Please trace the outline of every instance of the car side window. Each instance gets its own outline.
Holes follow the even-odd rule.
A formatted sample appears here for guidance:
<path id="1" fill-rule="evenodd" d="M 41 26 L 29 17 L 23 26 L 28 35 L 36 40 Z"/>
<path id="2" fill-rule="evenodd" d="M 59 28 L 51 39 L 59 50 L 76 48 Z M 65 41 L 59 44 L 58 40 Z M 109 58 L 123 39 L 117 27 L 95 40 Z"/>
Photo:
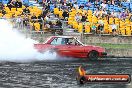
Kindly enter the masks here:
<path id="1" fill-rule="evenodd" d="M 81 45 L 77 40 L 73 38 L 69 38 L 68 40 L 68 44 L 71 45 Z"/>
<path id="2" fill-rule="evenodd" d="M 67 44 L 71 45 L 75 45 L 75 41 L 76 42 L 74 38 L 68 38 L 67 40 Z"/>
<path id="3" fill-rule="evenodd" d="M 62 43 L 62 38 L 55 38 L 51 43 L 51 45 L 61 45 Z"/>

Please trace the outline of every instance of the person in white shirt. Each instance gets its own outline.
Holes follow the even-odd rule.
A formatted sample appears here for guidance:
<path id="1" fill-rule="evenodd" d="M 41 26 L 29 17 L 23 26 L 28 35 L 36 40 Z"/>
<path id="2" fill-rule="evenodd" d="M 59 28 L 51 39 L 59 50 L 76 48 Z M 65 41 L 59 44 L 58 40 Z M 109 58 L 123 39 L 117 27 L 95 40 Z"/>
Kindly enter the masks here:
<path id="1" fill-rule="evenodd" d="M 75 9 L 78 9 L 79 7 L 77 3 L 75 2 L 73 5 L 74 8 L 75 6 Z"/>
<path id="2" fill-rule="evenodd" d="M 93 14 L 93 15 L 98 16 L 99 15 L 99 11 L 100 10 L 96 9 Z"/>
<path id="3" fill-rule="evenodd" d="M 81 21 L 82 17 L 78 12 L 77 15 L 75 17 L 76 21 L 79 22 Z"/>
<path id="4" fill-rule="evenodd" d="M 126 0 L 126 2 L 132 2 L 132 0 Z"/>
<path id="5" fill-rule="evenodd" d="M 113 35 L 116 35 L 116 30 L 118 29 L 118 25 L 116 24 L 114 24 L 114 22 L 109 26 L 111 26 Z"/>
<path id="6" fill-rule="evenodd" d="M 114 11 L 110 14 L 114 17 L 118 17 L 118 13 L 113 10 Z"/>
<path id="7" fill-rule="evenodd" d="M 107 5 L 104 1 L 101 5 L 102 9 L 105 9 Z"/>
<path id="8" fill-rule="evenodd" d="M 103 10 L 102 14 L 105 15 L 107 15 L 107 13 L 106 9 L 103 9 Z"/>

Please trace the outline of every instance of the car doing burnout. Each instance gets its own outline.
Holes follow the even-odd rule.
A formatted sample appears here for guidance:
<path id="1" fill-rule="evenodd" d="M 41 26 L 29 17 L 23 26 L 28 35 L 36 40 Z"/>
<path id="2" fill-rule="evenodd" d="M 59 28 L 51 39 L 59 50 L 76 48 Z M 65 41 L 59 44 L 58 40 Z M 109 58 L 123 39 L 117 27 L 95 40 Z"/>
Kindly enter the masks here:
<path id="1" fill-rule="evenodd" d="M 54 52 L 55 52 L 60 56 L 70 57 L 79 58 L 85 58 L 94 59 L 98 59 L 99 57 L 103 57 L 107 55 L 107 53 L 106 53 L 104 48 L 97 46 L 89 45 L 85 45 L 78 40 L 77 38 L 69 36 L 53 36 L 49 38 L 48 38 L 46 42 L 42 44 L 34 44 L 34 47 L 40 52 L 44 52 L 48 50 Z"/>

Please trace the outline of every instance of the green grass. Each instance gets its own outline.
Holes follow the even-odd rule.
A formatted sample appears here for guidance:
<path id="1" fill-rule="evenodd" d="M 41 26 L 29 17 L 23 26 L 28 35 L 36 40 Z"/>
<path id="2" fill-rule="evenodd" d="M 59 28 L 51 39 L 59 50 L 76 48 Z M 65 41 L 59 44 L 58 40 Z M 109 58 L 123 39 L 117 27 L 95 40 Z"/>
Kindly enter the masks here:
<path id="1" fill-rule="evenodd" d="M 107 49 L 111 48 L 114 49 L 132 49 L 132 44 L 116 44 L 104 43 L 95 43 L 97 44 L 92 44 L 94 45 L 101 46 Z"/>

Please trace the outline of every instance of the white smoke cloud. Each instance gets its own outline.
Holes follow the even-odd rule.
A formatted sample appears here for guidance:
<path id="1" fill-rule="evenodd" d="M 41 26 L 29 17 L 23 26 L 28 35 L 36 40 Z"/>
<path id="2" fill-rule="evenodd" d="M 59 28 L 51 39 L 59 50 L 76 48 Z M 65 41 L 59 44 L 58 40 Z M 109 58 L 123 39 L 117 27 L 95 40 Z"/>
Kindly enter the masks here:
<path id="1" fill-rule="evenodd" d="M 12 28 L 12 26 L 7 20 L 1 19 L 0 20 L 0 61 L 7 61 L 20 62 L 18 61 L 23 62 L 37 60 L 47 60 L 51 59 L 52 60 L 56 59 L 55 56 L 56 58 L 56 54 L 50 54 L 47 52 L 44 54 L 37 52 L 36 48 L 35 50 L 34 47 L 34 43 L 38 43 L 37 42 L 29 38 L 25 38 L 25 36 L 21 34 L 16 30 Z"/>

